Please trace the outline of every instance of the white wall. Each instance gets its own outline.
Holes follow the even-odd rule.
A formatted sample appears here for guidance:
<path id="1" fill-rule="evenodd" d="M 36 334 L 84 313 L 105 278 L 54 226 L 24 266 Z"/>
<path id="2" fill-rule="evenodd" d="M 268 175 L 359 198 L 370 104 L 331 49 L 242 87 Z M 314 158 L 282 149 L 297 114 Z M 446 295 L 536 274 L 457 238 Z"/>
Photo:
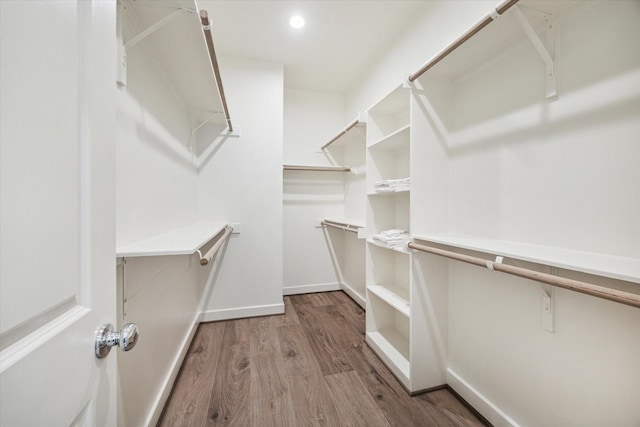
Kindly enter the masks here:
<path id="1" fill-rule="evenodd" d="M 232 235 L 215 267 L 200 270 L 201 277 L 210 288 L 203 309 L 203 320 L 208 320 L 283 312 L 282 289 L 283 275 L 282 247 L 283 243 L 282 215 L 283 69 L 282 65 L 221 56 L 219 60 L 226 95 L 233 124 L 240 132 L 240 138 L 208 140 L 200 138 L 198 187 L 199 217 L 201 221 L 241 223 L 241 233 Z"/>
<path id="2" fill-rule="evenodd" d="M 119 88 L 117 101 L 116 180 L 116 241 L 118 246 L 180 228 L 197 220 L 197 171 L 189 151 L 190 119 L 171 89 L 171 83 L 157 65 L 152 53 L 141 43 L 128 50 L 127 86 Z M 140 330 L 140 339 L 134 351 L 118 354 L 118 419 L 120 425 L 137 425 L 154 424 L 159 416 L 190 339 L 195 329 L 202 288 L 198 281 L 199 264 L 195 256 L 168 256 L 164 257 L 130 258 L 118 268 L 117 277 L 119 328 L 128 322 L 136 323 Z M 127 19 L 124 32 L 130 31 L 132 23 Z"/>
<path id="3" fill-rule="evenodd" d="M 333 260 L 332 251 L 341 251 L 341 243 L 335 234 L 328 235 L 318 226 L 320 220 L 326 217 L 342 217 L 344 197 L 344 173 L 327 172 L 287 171 L 284 175 L 283 213 L 284 235 L 284 285 L 285 293 L 339 289 L 338 264 Z M 332 165 L 332 159 L 337 166 L 342 164 L 342 156 L 338 155 L 333 159 L 322 152 L 319 148 L 336 135 L 347 123 L 344 116 L 344 98 L 340 95 L 316 92 L 286 89 L 284 107 L 284 163 L 296 165 Z"/>
<path id="4" fill-rule="evenodd" d="M 146 49 L 146 44 L 141 43 L 129 49 L 127 70 L 128 86 L 120 88 L 118 103 L 118 129 L 116 175 L 117 197 L 116 203 L 117 245 L 121 245 L 169 231 L 194 222 L 197 218 L 197 173 L 188 148 L 190 132 L 190 119 L 171 89 L 171 84 L 154 61 L 152 51 Z M 125 29 L 133 25 L 127 18 Z"/>
<path id="5" fill-rule="evenodd" d="M 437 165 L 445 191 L 432 191 L 432 197 L 420 203 L 449 207 L 449 214 L 438 231 L 463 232 L 640 258 L 638 220 L 640 213 L 640 155 L 636 137 L 640 132 L 639 110 L 640 58 L 632 41 L 637 40 L 640 3 L 632 1 L 587 3 L 580 21 L 588 23 L 581 29 L 566 21 L 558 30 L 558 100 L 544 101 L 544 69 L 533 51 L 518 51 L 497 65 L 457 83 L 448 93 L 452 95 L 449 130 L 457 135 L 441 159 L 447 166 Z M 448 345 L 448 382 L 495 424 L 548 425 L 638 425 L 640 414 L 637 398 L 640 387 L 640 369 L 638 364 L 640 313 L 638 309 L 563 290 L 555 290 L 555 333 L 542 329 L 542 294 L 537 284 L 449 260 L 448 265 L 449 306 Z M 434 2 L 431 12 L 385 56 L 359 88 L 349 94 L 347 111 L 356 111 L 377 100 L 489 10 L 496 2 Z M 555 269 L 558 274 L 594 283 L 638 290 L 637 285 Z M 435 175 L 430 182 L 414 183 L 418 188 L 431 189 Z M 500 76 L 508 89 L 495 89 Z M 429 228 L 415 223 L 413 215 L 411 227 Z"/>

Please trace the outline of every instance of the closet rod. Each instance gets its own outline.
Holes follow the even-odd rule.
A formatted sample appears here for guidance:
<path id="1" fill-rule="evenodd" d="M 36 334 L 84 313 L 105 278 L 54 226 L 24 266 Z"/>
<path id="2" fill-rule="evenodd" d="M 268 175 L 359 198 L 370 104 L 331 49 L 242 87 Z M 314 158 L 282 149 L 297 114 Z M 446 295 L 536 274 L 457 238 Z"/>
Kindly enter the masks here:
<path id="1" fill-rule="evenodd" d="M 407 245 L 409 248 L 468 263 L 478 266 L 495 270 L 562 288 L 635 307 L 640 308 L 640 295 L 583 282 L 554 275 L 539 272 L 519 267 L 508 265 L 450 251 L 409 242 Z"/>
<path id="2" fill-rule="evenodd" d="M 321 225 L 332 227 L 346 231 L 356 233 L 358 233 L 358 227 L 354 228 L 355 226 L 348 224 L 335 223 L 331 221 L 326 221 L 326 220 L 321 222 Z"/>
<path id="3" fill-rule="evenodd" d="M 335 166 L 310 166 L 288 165 L 283 165 L 283 169 L 286 170 L 310 171 L 316 171 L 339 172 L 349 172 L 353 171 L 351 167 Z"/>
<path id="4" fill-rule="evenodd" d="M 203 266 L 208 264 L 212 259 L 220 248 L 228 238 L 233 231 L 233 227 L 229 226 L 226 226 L 223 234 L 210 249 L 204 256 L 201 256 L 200 263 Z"/>
<path id="5" fill-rule="evenodd" d="M 216 84 L 217 85 L 227 124 L 228 130 L 229 132 L 233 132 L 233 128 L 221 79 L 219 67 L 216 56 L 211 31 L 211 27 L 207 10 L 200 10 L 199 14 L 205 39 L 207 44 L 209 55 L 215 76 Z"/>
<path id="6" fill-rule="evenodd" d="M 422 66 L 416 71 L 408 77 L 409 82 L 413 82 L 423 74 L 463 44 L 486 26 L 496 19 L 511 7 L 516 4 L 519 0 L 505 0 L 495 9 L 496 14 L 491 13 L 473 26 L 446 48 Z"/>
<path id="7" fill-rule="evenodd" d="M 344 129 L 332 139 L 324 145 L 321 147 L 321 151 L 325 149 L 334 142 L 349 131 L 351 129 L 356 126 L 359 122 L 359 121 L 360 120 L 356 119 L 352 122 Z"/>

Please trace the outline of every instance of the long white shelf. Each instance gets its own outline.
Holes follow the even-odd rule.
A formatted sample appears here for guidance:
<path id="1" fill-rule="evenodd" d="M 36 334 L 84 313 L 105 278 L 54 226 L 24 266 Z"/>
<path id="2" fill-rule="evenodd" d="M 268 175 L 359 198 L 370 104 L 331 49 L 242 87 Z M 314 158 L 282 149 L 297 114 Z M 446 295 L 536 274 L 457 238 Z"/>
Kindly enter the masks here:
<path id="1" fill-rule="evenodd" d="M 452 234 L 432 234 L 428 235 L 411 235 L 414 239 L 488 253 L 509 258 L 541 264 L 631 282 L 640 283 L 640 258 L 623 257 L 597 253 L 509 241 L 472 236 Z"/>
<path id="2" fill-rule="evenodd" d="M 374 285 L 366 287 L 368 291 L 374 294 L 406 317 L 410 317 L 410 308 L 408 290 L 402 288 L 398 286 L 387 286 Z"/>
<path id="3" fill-rule="evenodd" d="M 127 18 L 133 23 L 133 28 L 126 26 L 125 42 L 129 42 L 144 31 L 160 23 L 165 22 L 155 31 L 148 34 L 141 43 L 127 46 L 126 50 L 129 61 L 145 47 L 152 52 L 166 76 L 170 81 L 172 87 L 186 107 L 189 114 L 199 123 L 209 122 L 217 125 L 226 126 L 222 102 L 216 83 L 195 0 L 171 0 L 162 2 L 140 1 L 125 1 Z"/>
<path id="4" fill-rule="evenodd" d="M 116 257 L 137 257 L 158 256 L 181 255 L 191 255 L 219 233 L 226 227 L 227 223 L 196 223 L 189 226 L 174 230 L 170 232 L 121 246 L 116 248 Z"/>

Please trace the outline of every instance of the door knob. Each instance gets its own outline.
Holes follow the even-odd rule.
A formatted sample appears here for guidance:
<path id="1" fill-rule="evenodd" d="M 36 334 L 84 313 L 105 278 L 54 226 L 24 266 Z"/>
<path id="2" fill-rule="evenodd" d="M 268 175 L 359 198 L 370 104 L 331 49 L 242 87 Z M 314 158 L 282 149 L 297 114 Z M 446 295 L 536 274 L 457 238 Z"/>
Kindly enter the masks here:
<path id="1" fill-rule="evenodd" d="M 139 334 L 137 326 L 133 323 L 129 323 L 123 326 L 122 330 L 119 332 L 115 332 L 111 323 L 101 325 L 96 332 L 95 353 L 97 358 L 103 358 L 108 355 L 112 347 L 117 345 L 122 351 L 129 351 L 136 345 Z"/>

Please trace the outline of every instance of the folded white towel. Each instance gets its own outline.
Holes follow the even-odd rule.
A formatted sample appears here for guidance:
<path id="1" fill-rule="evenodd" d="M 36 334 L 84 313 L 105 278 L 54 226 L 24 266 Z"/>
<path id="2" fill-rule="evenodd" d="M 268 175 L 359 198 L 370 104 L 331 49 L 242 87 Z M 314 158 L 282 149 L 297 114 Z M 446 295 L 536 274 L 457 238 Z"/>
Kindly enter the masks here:
<path id="1" fill-rule="evenodd" d="M 373 239 L 380 242 L 384 244 L 388 247 L 392 248 L 405 246 L 410 239 L 410 237 L 406 231 L 401 229 L 389 229 L 391 230 L 386 230 L 372 236 Z"/>

